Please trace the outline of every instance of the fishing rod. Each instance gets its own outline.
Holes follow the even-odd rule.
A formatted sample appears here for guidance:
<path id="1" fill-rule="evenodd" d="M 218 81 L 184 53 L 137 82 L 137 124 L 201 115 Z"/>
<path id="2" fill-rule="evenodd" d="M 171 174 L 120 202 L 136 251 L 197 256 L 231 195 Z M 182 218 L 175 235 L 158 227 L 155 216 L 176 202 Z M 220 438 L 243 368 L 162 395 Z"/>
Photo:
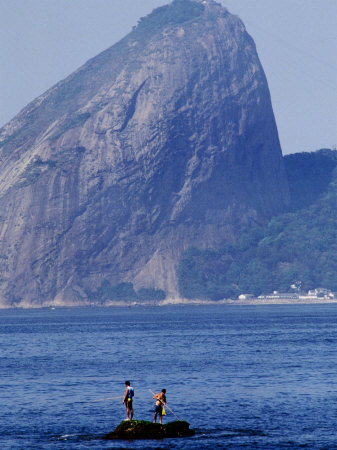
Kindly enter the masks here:
<path id="1" fill-rule="evenodd" d="M 165 406 L 180 422 L 181 418 L 180 420 L 179 418 L 172 410 L 166 403 Z M 150 388 L 149 390 L 153 395 L 154 396 L 156 395 Z"/>

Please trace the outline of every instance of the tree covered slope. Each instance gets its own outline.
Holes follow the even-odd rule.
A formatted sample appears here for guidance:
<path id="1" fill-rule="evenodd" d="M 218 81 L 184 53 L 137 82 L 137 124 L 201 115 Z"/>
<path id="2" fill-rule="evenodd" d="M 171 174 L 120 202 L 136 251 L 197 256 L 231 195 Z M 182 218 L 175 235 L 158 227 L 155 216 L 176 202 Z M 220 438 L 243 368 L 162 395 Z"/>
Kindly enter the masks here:
<path id="1" fill-rule="evenodd" d="M 179 285 L 181 294 L 188 298 L 206 298 L 215 300 L 227 297 L 234 297 L 243 292 L 256 294 L 267 293 L 276 290 L 287 292 L 291 284 L 301 280 L 303 289 L 322 287 L 337 291 L 337 151 L 321 150 L 313 153 L 302 153 L 286 156 L 284 160 L 290 187 L 291 199 L 290 212 L 273 217 L 265 227 L 251 227 L 244 231 L 236 244 L 224 246 L 220 249 L 201 250 L 196 248 L 188 248 L 181 259 L 179 267 Z"/>

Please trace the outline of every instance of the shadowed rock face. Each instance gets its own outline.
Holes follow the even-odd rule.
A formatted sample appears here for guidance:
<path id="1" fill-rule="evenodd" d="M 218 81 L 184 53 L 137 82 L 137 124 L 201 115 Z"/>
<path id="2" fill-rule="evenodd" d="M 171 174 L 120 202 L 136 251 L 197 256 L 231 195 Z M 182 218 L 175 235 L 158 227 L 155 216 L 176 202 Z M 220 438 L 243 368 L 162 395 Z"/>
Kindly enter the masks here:
<path id="1" fill-rule="evenodd" d="M 178 437 L 185 437 L 194 435 L 196 431 L 189 429 L 189 423 L 185 421 L 175 421 L 163 425 L 146 421 L 137 421 L 133 420 L 131 421 L 122 421 L 118 427 L 114 431 L 103 436 L 103 439 L 109 440 L 118 439 L 125 439 L 129 440 L 134 439 L 158 439 Z"/>
<path id="2" fill-rule="evenodd" d="M 86 291 L 95 289 L 104 279 L 113 285 L 123 281 L 132 281 L 137 289 L 144 287 L 160 288 L 172 295 L 177 294 L 176 268 L 181 252 L 189 246 L 215 247 L 236 238 L 242 225 L 263 221 L 284 209 L 288 202 L 288 188 L 267 83 L 252 40 L 240 20 L 212 1 L 177 0 L 141 20 L 137 27 L 121 41 L 96 57 L 30 104 L 0 131 L 0 266 L 1 274 L 0 293 L 2 302 L 41 303 L 52 300 L 61 302 L 86 300 Z"/>

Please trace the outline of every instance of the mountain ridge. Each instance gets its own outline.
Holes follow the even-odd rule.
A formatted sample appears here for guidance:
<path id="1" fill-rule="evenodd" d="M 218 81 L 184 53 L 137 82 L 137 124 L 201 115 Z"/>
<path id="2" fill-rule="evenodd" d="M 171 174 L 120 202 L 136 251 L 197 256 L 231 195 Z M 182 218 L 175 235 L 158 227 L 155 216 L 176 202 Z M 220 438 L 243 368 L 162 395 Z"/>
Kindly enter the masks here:
<path id="1" fill-rule="evenodd" d="M 0 131 L 0 207 L 3 212 L 0 227 L 1 280 L 0 293 L 4 302 L 31 302 L 42 305 L 44 301 L 84 301 L 90 292 L 97 292 L 103 287 L 132 282 L 137 290 L 148 289 L 178 296 L 177 269 L 181 252 L 190 245 L 215 246 L 238 238 L 241 227 L 250 223 L 264 223 L 270 216 L 288 207 L 289 194 L 278 136 L 267 83 L 252 40 L 241 21 L 215 2 L 208 1 L 176 0 L 169 5 L 156 9 L 123 39 L 91 60 L 30 104 Z"/>

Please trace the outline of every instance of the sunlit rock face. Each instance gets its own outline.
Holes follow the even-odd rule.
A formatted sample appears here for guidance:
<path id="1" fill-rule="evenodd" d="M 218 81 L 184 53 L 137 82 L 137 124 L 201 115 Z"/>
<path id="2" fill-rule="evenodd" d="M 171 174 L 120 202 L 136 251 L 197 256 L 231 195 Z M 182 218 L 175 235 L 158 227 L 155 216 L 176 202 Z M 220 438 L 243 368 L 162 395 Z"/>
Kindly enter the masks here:
<path id="1" fill-rule="evenodd" d="M 264 221 L 272 215 L 283 210 L 288 202 L 288 189 L 268 87 L 253 41 L 238 18 L 213 1 L 177 0 L 140 20 L 138 26 L 121 41 L 89 61 L 85 65 L 35 100 L 1 130 L 0 205 L 0 260 L 1 276 L 0 291 L 2 303 L 39 304 L 53 300 L 57 302 L 82 302 L 105 280 L 114 285 L 124 281 L 132 282 L 137 290 L 142 287 L 162 289 L 169 295 L 177 295 L 176 267 L 182 251 L 189 246 L 215 247 L 236 239 L 242 226 Z"/>

